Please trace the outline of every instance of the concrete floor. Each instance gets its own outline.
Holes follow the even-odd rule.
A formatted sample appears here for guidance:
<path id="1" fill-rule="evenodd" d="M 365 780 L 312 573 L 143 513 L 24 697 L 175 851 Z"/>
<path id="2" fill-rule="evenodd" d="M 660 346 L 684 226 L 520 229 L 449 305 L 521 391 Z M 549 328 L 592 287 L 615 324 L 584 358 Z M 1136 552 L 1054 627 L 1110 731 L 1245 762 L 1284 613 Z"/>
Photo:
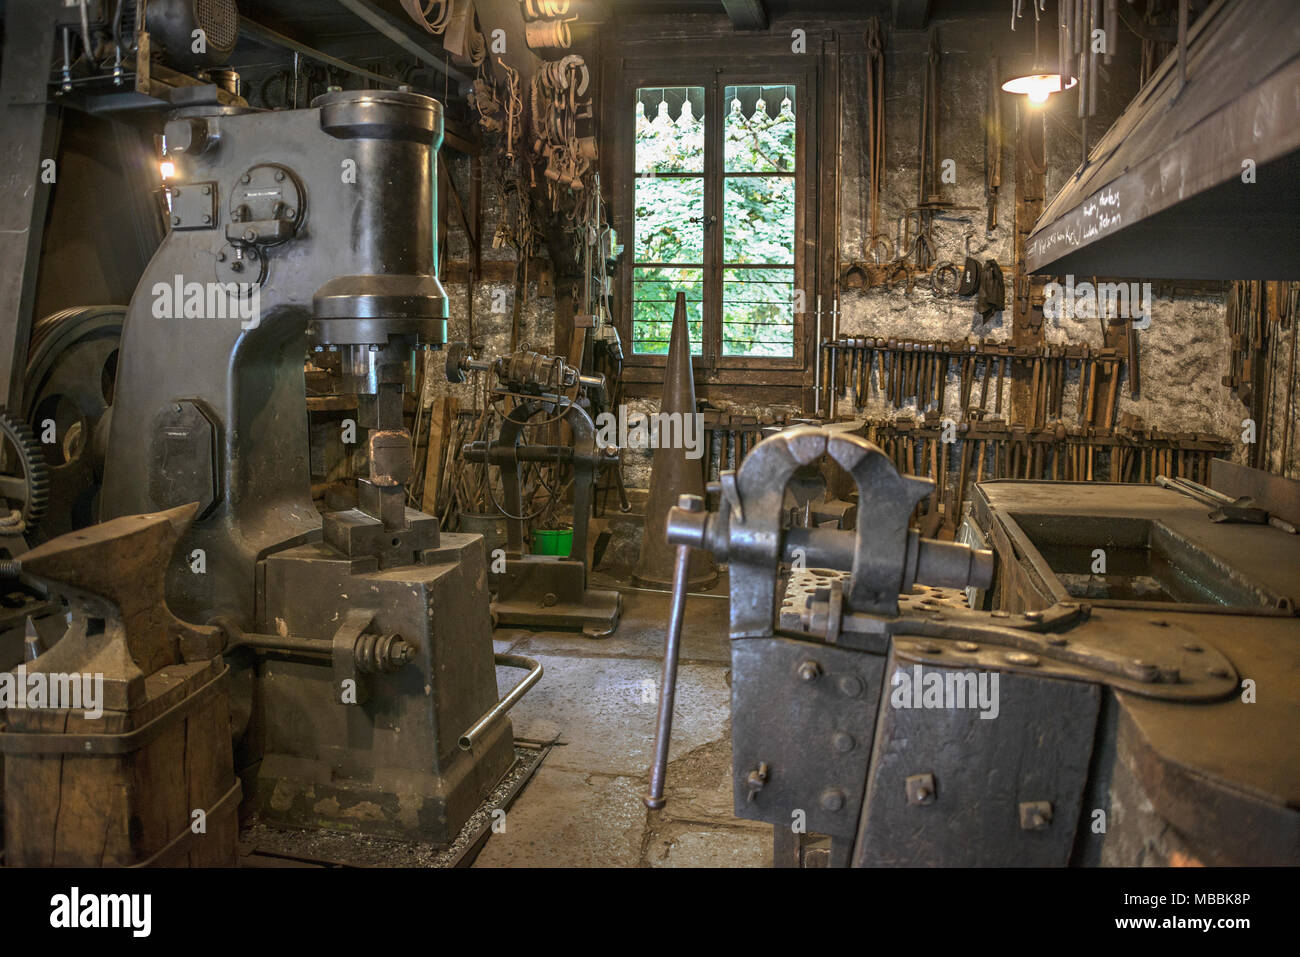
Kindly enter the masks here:
<path id="1" fill-rule="evenodd" d="M 497 629 L 495 648 L 539 659 L 545 668 L 544 676 L 511 713 L 517 738 L 558 743 L 508 812 L 504 832 L 493 834 L 474 865 L 478 867 L 590 866 L 627 867 L 771 866 L 771 827 L 732 817 L 726 584 L 713 589 L 719 596 L 688 599 L 664 810 L 648 811 L 641 802 L 648 785 L 669 596 L 626 590 L 622 622 L 612 637 L 591 640 L 575 632 L 542 632 L 511 628 Z M 499 671 L 502 693 L 518 678 L 518 671 Z"/>

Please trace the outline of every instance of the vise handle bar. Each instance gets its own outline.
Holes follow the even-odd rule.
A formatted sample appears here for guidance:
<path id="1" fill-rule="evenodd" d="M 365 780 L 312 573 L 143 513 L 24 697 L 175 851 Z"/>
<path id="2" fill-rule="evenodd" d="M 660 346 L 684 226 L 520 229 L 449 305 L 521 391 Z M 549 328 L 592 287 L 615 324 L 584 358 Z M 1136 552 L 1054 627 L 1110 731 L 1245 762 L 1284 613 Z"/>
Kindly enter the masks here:
<path id="1" fill-rule="evenodd" d="M 688 589 L 691 546 L 681 543 L 676 549 L 673 584 L 669 619 L 665 642 L 664 664 L 660 691 L 653 763 L 650 769 L 650 787 L 643 804 L 654 811 L 665 806 L 664 790 L 670 743 L 681 636 L 686 598 Z M 684 494 L 679 497 L 678 507 L 689 512 L 704 511 L 704 501 L 700 496 Z"/>

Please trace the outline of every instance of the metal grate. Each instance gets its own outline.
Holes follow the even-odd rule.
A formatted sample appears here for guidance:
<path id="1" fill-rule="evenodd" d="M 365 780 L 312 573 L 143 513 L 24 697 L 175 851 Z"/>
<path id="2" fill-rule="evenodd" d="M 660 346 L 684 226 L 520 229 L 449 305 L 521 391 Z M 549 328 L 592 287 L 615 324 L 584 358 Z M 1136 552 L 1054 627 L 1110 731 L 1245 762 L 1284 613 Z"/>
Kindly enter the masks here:
<path id="1" fill-rule="evenodd" d="M 235 0 L 196 0 L 195 11 L 198 25 L 205 31 L 207 43 L 210 49 L 225 52 L 232 51 L 237 41 L 239 16 Z"/>

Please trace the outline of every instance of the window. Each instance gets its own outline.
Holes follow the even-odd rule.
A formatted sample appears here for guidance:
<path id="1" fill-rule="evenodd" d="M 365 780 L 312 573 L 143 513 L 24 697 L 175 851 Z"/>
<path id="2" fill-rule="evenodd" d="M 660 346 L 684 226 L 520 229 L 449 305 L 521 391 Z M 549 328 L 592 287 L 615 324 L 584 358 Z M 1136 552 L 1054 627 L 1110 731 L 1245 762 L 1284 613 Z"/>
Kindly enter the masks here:
<path id="1" fill-rule="evenodd" d="M 634 260 L 632 267 L 632 353 L 651 356 L 667 353 L 676 294 L 685 291 L 693 352 L 698 356 L 706 350 L 724 357 L 789 359 L 795 355 L 796 215 L 797 182 L 795 88 L 794 84 L 713 85 L 721 100 L 708 108 L 706 86 L 637 88 L 635 106 Z"/>
<path id="2" fill-rule="evenodd" d="M 666 354 L 668 350 L 676 295 L 681 290 L 686 294 L 692 351 L 699 355 L 702 341 L 702 308 L 704 293 L 704 89 L 698 86 L 670 89 L 638 90 L 636 109 L 635 258 L 633 270 L 633 349 L 637 354 Z"/>

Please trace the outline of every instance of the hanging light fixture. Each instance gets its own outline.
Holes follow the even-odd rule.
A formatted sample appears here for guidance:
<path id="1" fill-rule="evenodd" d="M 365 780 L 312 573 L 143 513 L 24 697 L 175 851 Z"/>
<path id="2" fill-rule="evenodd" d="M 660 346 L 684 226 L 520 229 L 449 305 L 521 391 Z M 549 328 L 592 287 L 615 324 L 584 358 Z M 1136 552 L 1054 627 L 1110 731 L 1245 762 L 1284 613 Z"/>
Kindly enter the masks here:
<path id="1" fill-rule="evenodd" d="M 1026 95 L 1033 104 L 1044 104 L 1051 94 L 1075 87 L 1078 79 L 1061 70 L 1056 57 L 1042 52 L 1039 42 L 1039 22 L 1036 15 L 1034 26 L 1034 50 L 1032 58 L 1023 54 L 1010 58 L 1011 70 L 1005 76 L 1000 88 L 1006 92 Z"/>
<path id="2" fill-rule="evenodd" d="M 1001 87 L 1004 91 L 1016 94 L 1024 94 L 1034 103 L 1045 103 L 1051 94 L 1073 87 L 1078 82 L 1072 77 L 1064 77 L 1059 73 L 1045 68 L 1031 66 L 1027 72 L 1017 74 L 1004 81 Z"/>

